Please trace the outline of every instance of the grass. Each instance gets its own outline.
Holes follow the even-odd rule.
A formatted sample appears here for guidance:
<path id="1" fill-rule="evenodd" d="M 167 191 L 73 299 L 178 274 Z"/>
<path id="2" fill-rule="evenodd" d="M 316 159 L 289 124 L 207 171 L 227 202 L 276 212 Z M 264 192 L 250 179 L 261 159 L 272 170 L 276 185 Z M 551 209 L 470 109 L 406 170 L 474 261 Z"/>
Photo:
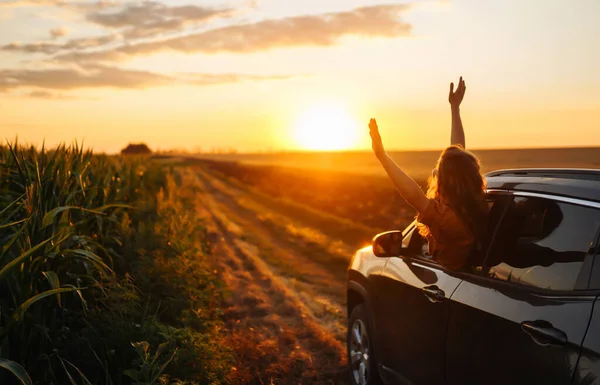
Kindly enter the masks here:
<path id="1" fill-rule="evenodd" d="M 181 178 L 166 165 L 158 165 L 141 158 L 128 159 L 95 155 L 79 146 L 60 146 L 54 149 L 24 147 L 15 142 L 0 149 L 0 326 L 0 369 L 0 383 L 49 384 L 149 384 L 168 383 L 193 384 L 226 383 L 232 364 L 230 351 L 220 345 L 223 337 L 219 306 L 219 282 L 208 261 L 209 248 L 201 218 L 190 213 L 194 193 L 181 187 Z"/>

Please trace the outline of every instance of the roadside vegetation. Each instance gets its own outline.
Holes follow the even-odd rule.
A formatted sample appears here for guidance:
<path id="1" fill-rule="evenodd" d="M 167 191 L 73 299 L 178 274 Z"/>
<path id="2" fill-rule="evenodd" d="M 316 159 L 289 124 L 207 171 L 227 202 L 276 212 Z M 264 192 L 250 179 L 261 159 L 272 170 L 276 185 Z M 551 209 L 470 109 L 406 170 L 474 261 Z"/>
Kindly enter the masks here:
<path id="1" fill-rule="evenodd" d="M 52 149 L 24 147 L 14 143 L 0 149 L 0 384 L 194 384 L 227 383 L 234 361 L 233 354 L 224 342 L 225 338 L 220 308 L 221 284 L 208 259 L 210 248 L 202 218 L 193 211 L 193 192 L 181 188 L 179 173 L 146 158 L 131 158 L 96 156 L 76 145 Z"/>

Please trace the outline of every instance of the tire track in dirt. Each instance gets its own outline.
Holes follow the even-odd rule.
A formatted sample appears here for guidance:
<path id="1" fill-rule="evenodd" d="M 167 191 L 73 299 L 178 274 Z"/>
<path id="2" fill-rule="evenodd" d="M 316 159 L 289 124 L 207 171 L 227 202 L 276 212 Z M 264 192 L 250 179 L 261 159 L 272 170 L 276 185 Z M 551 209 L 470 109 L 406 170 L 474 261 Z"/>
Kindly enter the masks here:
<path id="1" fill-rule="evenodd" d="M 198 184 L 204 192 L 201 198 L 211 221 L 207 224 L 213 245 L 213 253 L 221 270 L 220 275 L 230 292 L 225 313 L 228 326 L 233 330 L 231 345 L 237 354 L 238 364 L 253 367 L 237 367 L 231 378 L 237 383 L 276 384 L 301 383 L 344 384 L 346 379 L 345 362 L 345 347 L 339 339 L 315 317 L 314 313 L 288 284 L 285 279 L 274 272 L 269 265 L 260 258 L 258 248 L 242 239 L 247 229 L 238 225 L 216 197 L 217 193 L 202 178 L 198 178 Z"/>
<path id="2" fill-rule="evenodd" d="M 198 175 L 215 201 L 219 206 L 219 210 L 243 228 L 242 237 L 249 240 L 258 247 L 260 256 L 277 276 L 300 297 L 321 323 L 329 328 L 340 342 L 345 343 L 346 322 L 345 315 L 345 277 L 350 255 L 344 256 L 343 261 L 339 256 L 330 256 L 325 250 L 312 248 L 305 250 L 302 245 L 287 238 L 284 230 L 267 227 L 258 217 L 264 213 L 258 213 L 239 206 L 234 199 L 215 187 L 220 181 L 214 179 L 209 175 L 200 172 Z"/>

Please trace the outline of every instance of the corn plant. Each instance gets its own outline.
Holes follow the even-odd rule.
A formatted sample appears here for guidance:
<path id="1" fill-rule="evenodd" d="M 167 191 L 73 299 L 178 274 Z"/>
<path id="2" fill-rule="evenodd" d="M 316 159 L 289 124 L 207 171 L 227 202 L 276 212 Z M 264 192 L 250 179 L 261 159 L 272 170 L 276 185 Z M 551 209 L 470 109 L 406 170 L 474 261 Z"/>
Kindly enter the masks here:
<path id="1" fill-rule="evenodd" d="M 132 345 L 138 354 L 137 367 L 133 369 L 126 370 L 124 374 L 132 379 L 134 385 L 154 385 L 159 383 L 163 379 L 161 376 L 165 369 L 172 360 L 176 353 L 176 349 L 168 358 L 161 358 L 166 348 L 167 343 L 160 344 L 154 355 L 151 354 L 150 349 L 150 345 L 147 341 L 133 342 Z"/>

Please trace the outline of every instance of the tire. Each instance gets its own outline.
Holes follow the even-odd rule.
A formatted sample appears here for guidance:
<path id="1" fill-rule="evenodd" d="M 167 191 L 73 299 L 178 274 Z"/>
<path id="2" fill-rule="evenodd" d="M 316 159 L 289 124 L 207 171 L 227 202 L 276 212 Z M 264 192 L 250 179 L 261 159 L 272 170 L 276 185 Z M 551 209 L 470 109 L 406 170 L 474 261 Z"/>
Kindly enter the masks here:
<path id="1" fill-rule="evenodd" d="M 348 320 L 347 339 L 347 349 L 348 367 L 350 384 L 355 385 L 378 385 L 382 384 L 378 371 L 377 364 L 372 353 L 373 341 L 366 311 L 364 304 L 359 304 L 353 308 Z"/>

